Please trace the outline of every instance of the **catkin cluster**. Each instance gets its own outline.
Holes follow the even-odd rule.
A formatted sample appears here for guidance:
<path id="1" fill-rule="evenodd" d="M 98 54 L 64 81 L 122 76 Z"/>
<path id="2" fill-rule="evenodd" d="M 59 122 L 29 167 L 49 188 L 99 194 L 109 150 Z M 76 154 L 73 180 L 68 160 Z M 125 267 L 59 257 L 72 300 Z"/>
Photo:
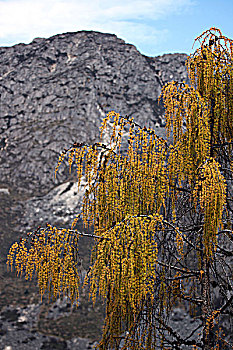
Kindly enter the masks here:
<path id="1" fill-rule="evenodd" d="M 56 299 L 66 294 L 70 298 L 72 302 L 78 302 L 79 292 L 79 277 L 77 265 L 78 260 L 77 253 L 77 249 L 78 237 L 67 230 L 59 230 L 56 228 L 48 225 L 46 229 L 38 231 L 36 234 L 29 234 L 31 239 L 21 239 L 20 243 L 14 243 L 10 249 L 8 254 L 7 263 L 9 267 L 15 266 L 18 275 L 23 275 L 27 279 L 32 279 L 34 275 L 37 277 L 41 297 L 47 293 L 49 298 Z"/>

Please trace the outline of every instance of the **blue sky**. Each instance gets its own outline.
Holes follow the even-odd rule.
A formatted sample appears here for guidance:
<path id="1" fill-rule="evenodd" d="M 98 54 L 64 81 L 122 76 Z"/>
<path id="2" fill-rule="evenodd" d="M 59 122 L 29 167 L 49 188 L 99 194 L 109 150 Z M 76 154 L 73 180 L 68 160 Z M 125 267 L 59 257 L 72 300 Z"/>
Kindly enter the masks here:
<path id="1" fill-rule="evenodd" d="M 0 46 L 11 46 L 20 42 L 29 43 L 36 37 L 43 37 L 47 38 L 53 35 L 72 31 L 91 30 L 115 34 L 129 43 L 134 44 L 141 53 L 150 56 L 155 56 L 167 53 L 193 53 L 192 47 L 195 37 L 211 27 L 220 28 L 223 34 L 233 39 L 233 0 L 107 0 L 0 0 Z"/>

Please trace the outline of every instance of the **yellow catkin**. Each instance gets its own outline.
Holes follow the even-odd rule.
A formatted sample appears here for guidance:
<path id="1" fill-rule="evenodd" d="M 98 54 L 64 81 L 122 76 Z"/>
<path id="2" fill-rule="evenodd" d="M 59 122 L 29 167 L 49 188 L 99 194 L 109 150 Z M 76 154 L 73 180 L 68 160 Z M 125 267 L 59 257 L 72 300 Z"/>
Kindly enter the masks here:
<path id="1" fill-rule="evenodd" d="M 72 248 L 72 241 L 74 237 L 70 240 L 70 235 L 68 230 L 58 230 L 50 226 L 46 230 L 42 230 L 31 238 L 31 248 L 26 248 L 26 239 L 21 241 L 19 245 L 15 243 L 12 247 L 8 255 L 7 265 L 12 266 L 13 262 L 16 270 L 19 275 L 25 275 L 25 279 L 32 279 L 35 274 L 37 276 L 39 289 L 42 297 L 46 292 L 54 299 L 60 296 L 64 292 L 70 297 L 73 302 L 78 299 L 79 291 L 78 289 L 79 279 L 77 267 L 77 261 L 75 261 Z"/>
<path id="2" fill-rule="evenodd" d="M 226 204 L 226 182 L 223 176 L 220 171 L 220 165 L 213 159 L 211 159 L 205 163 L 200 170 L 200 175 L 193 192 L 194 202 L 195 200 L 196 205 L 199 199 L 201 208 L 204 213 L 205 218 L 204 225 L 204 244 L 206 252 L 208 257 L 211 257 L 213 253 L 213 249 L 216 249 L 217 239 L 217 235 L 218 229 L 222 228 L 222 217 L 224 208 Z"/>

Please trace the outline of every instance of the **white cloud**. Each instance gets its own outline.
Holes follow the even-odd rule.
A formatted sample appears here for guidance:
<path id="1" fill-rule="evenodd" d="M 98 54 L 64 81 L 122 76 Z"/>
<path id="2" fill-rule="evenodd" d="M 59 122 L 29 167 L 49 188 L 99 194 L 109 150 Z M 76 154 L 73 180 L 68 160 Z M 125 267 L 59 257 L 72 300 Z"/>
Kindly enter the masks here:
<path id="1" fill-rule="evenodd" d="M 0 0 L 0 45 L 11 45 L 15 43 L 22 42 L 28 43 L 36 37 L 48 37 L 56 34 L 70 31 L 87 30 L 95 30 L 105 32 L 114 33 L 128 41 L 134 36 L 139 40 L 150 40 L 156 36 L 162 38 L 166 35 L 166 30 L 160 31 L 150 26 L 149 21 L 154 22 L 159 19 L 182 12 L 191 6 L 193 0 L 89 0 L 87 1 L 81 0 Z"/>

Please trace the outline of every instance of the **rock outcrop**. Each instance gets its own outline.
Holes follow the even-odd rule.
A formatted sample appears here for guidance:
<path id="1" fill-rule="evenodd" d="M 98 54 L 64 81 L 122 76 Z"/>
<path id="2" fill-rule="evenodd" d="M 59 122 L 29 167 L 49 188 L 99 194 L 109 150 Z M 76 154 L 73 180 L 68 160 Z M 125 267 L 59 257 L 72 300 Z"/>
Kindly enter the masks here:
<path id="1" fill-rule="evenodd" d="M 80 198 L 75 186 L 73 174 L 69 175 L 65 167 L 60 170 L 55 181 L 54 170 L 60 152 L 75 142 L 98 142 L 101 120 L 109 110 L 114 110 L 122 115 L 132 116 L 139 124 L 154 127 L 160 136 L 165 136 L 164 127 L 163 107 L 157 103 L 161 88 L 161 84 L 171 80 L 187 81 L 185 62 L 187 56 L 183 54 L 169 54 L 157 57 L 148 57 L 140 53 L 136 48 L 113 35 L 90 31 L 82 31 L 53 36 L 49 39 L 37 38 L 27 45 L 23 44 L 0 48 L 0 201 L 1 205 L 0 220 L 0 254 L 1 258 L 0 269 L 1 275 L 0 280 L 1 334 L 4 341 L 1 346 L 10 346 L 11 339 L 18 339 L 15 332 L 21 333 L 25 342 L 18 342 L 17 349 L 35 348 L 42 349 L 62 348 L 49 345 L 51 335 L 30 335 L 32 326 L 25 321 L 32 309 L 38 313 L 38 303 L 32 303 L 33 292 L 28 281 L 26 294 L 25 289 L 26 284 L 19 283 L 12 273 L 6 271 L 5 266 L 6 253 L 13 241 L 39 225 L 44 225 L 48 220 L 51 224 L 68 225 L 79 207 Z M 76 348 L 71 342 L 81 342 L 80 333 L 83 340 L 83 348 L 91 346 L 85 338 L 95 341 L 98 337 L 98 328 L 91 332 L 86 325 L 87 330 L 70 335 L 70 343 L 64 340 L 64 348 Z M 83 260 L 87 263 L 91 242 L 84 246 Z M 15 326 L 10 324 L 7 315 L 16 313 Z M 90 313 L 88 304 L 85 312 L 88 317 L 83 317 L 84 327 Z M 60 318 L 68 316 L 60 312 Z M 47 322 L 45 332 L 50 330 Z M 26 302 L 28 308 L 22 309 Z"/>

